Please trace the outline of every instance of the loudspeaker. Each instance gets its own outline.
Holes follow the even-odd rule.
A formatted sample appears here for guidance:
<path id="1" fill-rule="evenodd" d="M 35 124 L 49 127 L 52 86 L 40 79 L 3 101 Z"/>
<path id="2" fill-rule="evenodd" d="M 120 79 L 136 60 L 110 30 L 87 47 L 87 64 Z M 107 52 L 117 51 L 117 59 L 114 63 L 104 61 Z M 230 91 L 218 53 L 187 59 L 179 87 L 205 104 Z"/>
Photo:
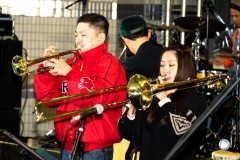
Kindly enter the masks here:
<path id="1" fill-rule="evenodd" d="M 0 88 L 1 92 L 0 101 L 0 110 L 3 109 L 7 109 L 16 108 L 14 107 L 20 108 L 21 106 L 21 77 L 18 76 L 14 74 L 12 67 L 12 59 L 15 55 L 19 55 L 22 56 L 22 41 L 6 40 L 0 40 Z"/>
<path id="2" fill-rule="evenodd" d="M 16 136 L 19 136 L 20 132 L 20 121 L 19 108 L 14 108 L 16 109 L 0 109 L 0 129 L 4 129 L 8 131 Z"/>
<path id="3" fill-rule="evenodd" d="M 0 36 L 12 36 L 13 34 L 13 18 L 8 14 L 1 14 L 0 12 Z"/>

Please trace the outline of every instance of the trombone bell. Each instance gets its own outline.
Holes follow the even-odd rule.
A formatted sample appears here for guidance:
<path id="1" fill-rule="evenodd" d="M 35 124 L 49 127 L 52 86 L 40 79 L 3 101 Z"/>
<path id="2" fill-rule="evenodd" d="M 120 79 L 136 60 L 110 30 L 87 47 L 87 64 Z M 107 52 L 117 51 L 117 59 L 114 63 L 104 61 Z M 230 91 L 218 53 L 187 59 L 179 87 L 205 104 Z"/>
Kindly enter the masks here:
<path id="1" fill-rule="evenodd" d="M 130 100 L 134 107 L 138 109 L 139 110 L 146 110 L 151 105 L 154 94 L 166 90 L 174 89 L 181 90 L 191 88 L 195 88 L 201 86 L 212 84 L 222 80 L 225 80 L 228 76 L 223 74 L 221 75 L 215 75 L 203 78 L 200 78 L 189 80 L 164 84 L 151 84 L 149 80 L 145 77 L 144 76 L 139 74 L 134 74 L 129 80 L 127 88 L 128 90 L 128 95 Z"/>
<path id="2" fill-rule="evenodd" d="M 150 105 L 152 101 L 152 91 L 151 86 L 148 79 L 145 77 L 139 74 L 136 74 L 130 78 L 128 84 L 127 89 L 128 87 L 128 95 L 131 102 L 134 106 L 136 108 L 140 110 L 146 110 Z"/>

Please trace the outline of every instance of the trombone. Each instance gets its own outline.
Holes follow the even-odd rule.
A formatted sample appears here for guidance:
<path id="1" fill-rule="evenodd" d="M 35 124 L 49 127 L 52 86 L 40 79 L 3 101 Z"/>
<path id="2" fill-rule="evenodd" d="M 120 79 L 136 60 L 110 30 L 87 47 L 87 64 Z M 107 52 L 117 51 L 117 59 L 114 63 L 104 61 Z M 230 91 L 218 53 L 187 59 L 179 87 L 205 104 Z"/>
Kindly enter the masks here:
<path id="1" fill-rule="evenodd" d="M 14 72 L 17 76 L 21 76 L 21 77 L 26 75 L 27 74 L 34 74 L 46 72 L 54 68 L 50 67 L 46 67 L 38 68 L 34 70 L 29 70 L 29 67 L 36 64 L 50 59 L 59 57 L 67 55 L 73 53 L 80 49 L 72 49 L 74 50 L 69 50 L 58 53 L 55 53 L 51 55 L 52 56 L 38 58 L 31 60 L 24 61 L 22 57 L 18 55 L 14 56 L 12 60 L 12 68 Z M 76 58 L 76 55 L 74 58 L 74 61 L 69 64 L 71 64 L 75 62 Z"/>
<path id="2" fill-rule="evenodd" d="M 67 99 L 85 96 L 90 95 L 97 95 L 101 93 L 103 93 L 115 91 L 121 89 L 127 89 L 128 95 L 128 99 L 122 101 L 114 102 L 107 104 L 103 104 L 103 107 L 106 108 L 114 106 L 121 106 L 129 102 L 131 102 L 135 108 L 142 111 L 148 109 L 152 102 L 153 96 L 157 93 L 167 90 L 172 89 L 177 89 L 179 90 L 191 88 L 207 85 L 215 83 L 222 80 L 224 80 L 229 77 L 228 76 L 224 74 L 220 75 L 215 75 L 207 77 L 183 81 L 164 84 L 150 84 L 154 81 L 156 81 L 156 79 L 149 79 L 139 74 L 134 74 L 129 80 L 128 84 L 126 85 L 121 85 L 102 89 L 88 92 L 55 98 L 48 100 L 44 101 L 40 101 L 34 104 L 34 113 L 35 113 L 37 117 L 37 121 L 43 121 L 74 114 L 84 112 L 84 111 L 92 109 L 94 107 L 90 107 L 83 110 L 78 110 L 57 115 L 48 117 L 44 116 L 43 111 L 41 114 L 38 110 L 38 107 L 43 105 L 46 104 Z"/>

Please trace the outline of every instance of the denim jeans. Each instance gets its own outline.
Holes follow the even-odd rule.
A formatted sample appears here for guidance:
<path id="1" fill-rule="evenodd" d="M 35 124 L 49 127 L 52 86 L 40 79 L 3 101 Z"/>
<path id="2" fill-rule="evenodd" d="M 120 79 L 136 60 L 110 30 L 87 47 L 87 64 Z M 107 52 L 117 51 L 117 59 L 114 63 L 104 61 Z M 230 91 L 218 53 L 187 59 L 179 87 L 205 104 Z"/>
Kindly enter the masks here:
<path id="1" fill-rule="evenodd" d="M 68 150 L 63 150 L 62 154 L 61 152 L 62 156 L 62 159 L 60 160 L 71 160 L 71 152 L 67 151 Z M 80 160 L 79 152 L 78 154 L 77 152 L 74 158 L 74 160 Z"/>
<path id="2" fill-rule="evenodd" d="M 113 148 L 111 145 L 111 147 L 100 149 L 95 150 L 88 152 L 84 153 L 83 156 L 83 160 L 112 160 L 113 156 Z M 67 151 L 68 150 L 63 150 L 62 155 L 62 160 L 71 160 L 71 152 Z M 79 154 L 77 154 L 74 159 L 75 160 L 80 160 Z"/>

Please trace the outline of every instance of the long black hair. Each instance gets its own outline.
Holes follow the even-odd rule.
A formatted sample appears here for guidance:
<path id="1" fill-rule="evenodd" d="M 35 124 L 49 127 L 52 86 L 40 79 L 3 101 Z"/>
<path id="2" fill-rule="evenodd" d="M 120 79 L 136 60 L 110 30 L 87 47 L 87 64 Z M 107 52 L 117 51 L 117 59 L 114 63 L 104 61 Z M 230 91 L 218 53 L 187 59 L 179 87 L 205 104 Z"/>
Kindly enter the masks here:
<path id="1" fill-rule="evenodd" d="M 168 51 L 172 51 L 175 53 L 177 60 L 178 65 L 177 72 L 174 82 L 177 82 L 186 80 L 190 79 L 194 79 L 197 77 L 197 73 L 196 64 L 194 60 L 194 58 L 189 47 L 185 45 L 176 45 L 166 48 L 165 50 L 161 56 L 160 59 L 160 64 L 163 54 Z M 189 93 L 185 91 L 187 90 L 179 90 L 169 96 L 169 97 L 176 108 L 178 110 L 181 105 L 181 100 Z M 158 108 L 159 110 L 159 107 L 157 103 L 159 100 L 156 98 L 154 98 L 152 103 L 148 111 L 147 122 L 148 125 L 150 125 L 154 119 L 155 113 Z"/>

